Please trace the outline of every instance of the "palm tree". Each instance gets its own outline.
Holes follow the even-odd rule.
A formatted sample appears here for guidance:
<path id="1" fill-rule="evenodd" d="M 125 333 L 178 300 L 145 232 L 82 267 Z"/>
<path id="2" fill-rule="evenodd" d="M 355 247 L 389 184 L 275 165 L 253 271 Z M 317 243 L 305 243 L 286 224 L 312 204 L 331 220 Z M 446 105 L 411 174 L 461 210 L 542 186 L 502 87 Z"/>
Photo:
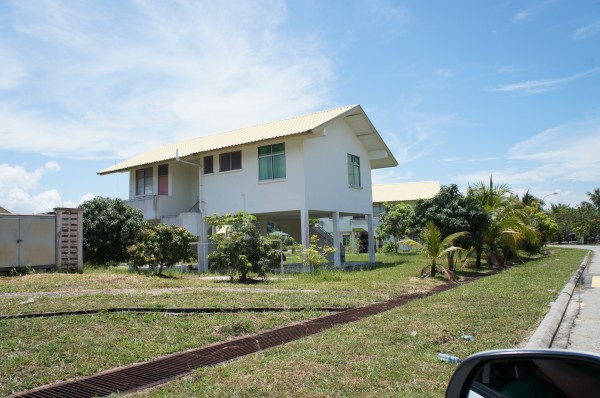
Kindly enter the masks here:
<path id="1" fill-rule="evenodd" d="M 600 188 L 595 188 L 592 192 L 588 192 L 586 193 L 588 196 L 591 203 L 599 210 L 600 210 Z"/>
<path id="2" fill-rule="evenodd" d="M 528 206 L 535 206 L 535 202 L 536 203 L 542 206 L 545 204 L 543 200 L 529 193 L 528 189 L 523 195 L 521 199 L 522 204 Z"/>
<path id="3" fill-rule="evenodd" d="M 471 195 L 482 204 L 490 216 L 491 223 L 484 237 L 485 248 L 487 252 L 488 267 L 496 266 L 504 267 L 505 263 L 502 252 L 514 254 L 522 241 L 536 242 L 538 238 L 533 228 L 526 224 L 518 209 L 521 202 L 513 196 L 510 188 L 507 184 L 494 185 L 492 175 L 488 185 L 482 182 L 469 187 L 469 195 Z M 478 263 L 483 248 L 475 247 L 478 258 Z"/>
<path id="4" fill-rule="evenodd" d="M 422 254 L 431 261 L 430 266 L 427 266 L 421 270 L 421 275 L 435 277 L 439 266 L 441 272 L 450 280 L 456 282 L 456 277 L 452 271 L 436 263 L 438 259 L 451 253 L 465 250 L 462 248 L 453 246 L 455 240 L 468 235 L 466 231 L 452 234 L 443 239 L 440 230 L 436 227 L 434 223 L 430 221 L 426 225 L 421 232 L 420 237 L 422 243 L 417 242 L 409 239 L 403 240 L 402 243 L 408 244 L 419 248 Z M 426 271 L 429 267 L 429 272 Z"/>

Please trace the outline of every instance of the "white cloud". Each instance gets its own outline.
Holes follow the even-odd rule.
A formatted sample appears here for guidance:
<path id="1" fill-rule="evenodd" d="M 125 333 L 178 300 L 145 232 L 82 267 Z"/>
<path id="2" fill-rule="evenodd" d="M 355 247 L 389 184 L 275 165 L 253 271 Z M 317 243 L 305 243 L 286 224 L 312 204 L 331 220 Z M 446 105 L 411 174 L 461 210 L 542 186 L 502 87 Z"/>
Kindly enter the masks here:
<path id="1" fill-rule="evenodd" d="M 598 67 L 585 72 L 561 78 L 553 79 L 547 79 L 533 80 L 522 82 L 500 85 L 496 88 L 490 90 L 490 91 L 505 92 L 513 92 L 522 93 L 526 95 L 536 94 L 552 90 L 559 88 L 562 84 L 585 77 L 598 71 Z"/>
<path id="2" fill-rule="evenodd" d="M 59 171 L 60 167 L 57 162 L 52 161 L 46 163 L 44 167 L 29 171 L 18 165 L 12 166 L 8 164 L 0 164 L 0 204 L 12 212 L 21 213 L 41 213 L 50 211 L 55 207 L 62 205 L 60 195 L 56 189 L 46 190 L 38 193 L 39 182 L 45 174 Z"/>
<path id="3" fill-rule="evenodd" d="M 598 21 L 582 27 L 577 29 L 574 33 L 572 37 L 574 41 L 575 40 L 578 41 L 583 40 L 600 32 L 600 21 Z"/>
<path id="4" fill-rule="evenodd" d="M 511 19 L 512 24 L 518 24 L 527 21 L 531 19 L 536 15 L 542 12 L 550 6 L 555 0 L 546 0 L 521 11 L 517 12 Z"/>
<path id="5" fill-rule="evenodd" d="M 19 165 L 0 164 L 0 205 L 13 213 L 33 214 L 49 212 L 58 207 L 76 207 L 84 201 L 91 199 L 96 195 L 91 193 L 87 193 L 80 198 L 79 202 L 67 201 L 63 199 L 57 189 L 40 189 L 43 178 L 49 173 L 54 173 L 60 171 L 60 165 L 54 161 L 49 161 L 42 167 L 30 171 Z"/>
<path id="6" fill-rule="evenodd" d="M 531 14 L 531 12 L 527 10 L 523 10 L 514 15 L 511 21 L 516 24 L 526 20 L 530 18 Z"/>
<path id="7" fill-rule="evenodd" d="M 0 72 L 0 90 L 12 90 L 20 85 L 26 73 L 22 64 L 11 50 L 0 46 L 0 65 L 2 65 L 2 69 Z"/>
<path id="8" fill-rule="evenodd" d="M 506 167 L 489 170 L 478 170 L 471 173 L 457 176 L 455 180 L 465 183 L 470 183 L 487 180 L 492 173 L 495 181 L 508 183 L 514 188 L 528 189 L 534 187 L 536 195 L 558 191 L 556 187 L 559 183 L 586 182 L 596 185 L 600 171 L 600 161 L 598 157 L 600 150 L 600 119 L 596 116 L 584 120 L 568 122 L 546 130 L 514 146 L 508 151 Z M 560 198 L 556 201 L 565 201 L 567 193 L 561 191 Z M 580 200 L 578 198 L 573 204 Z"/>
<path id="9" fill-rule="evenodd" d="M 48 2 L 14 2 L 14 31 L 21 35 L 21 44 L 32 51 L 18 51 L 10 41 L 0 38 L 0 48 L 7 48 L 17 71 L 27 70 L 27 84 L 17 74 L 0 84 L 13 89 L 0 102 L 0 137 L 4 150 L 29 151 L 47 155 L 89 159 L 107 158 L 122 159 L 162 144 L 308 112 L 330 105 L 329 86 L 333 79 L 331 59 L 309 31 L 300 39 L 289 38 L 284 31 L 288 11 L 284 2 L 185 2 L 169 3 L 138 1 L 106 4 L 102 2 Z"/>
<path id="10" fill-rule="evenodd" d="M 445 68 L 441 68 L 443 69 L 438 69 L 435 71 L 433 72 L 439 77 L 446 78 L 450 78 L 455 77 L 456 73 L 453 70 Z"/>
<path id="11" fill-rule="evenodd" d="M 413 109 L 406 109 L 398 112 L 398 132 L 382 132 L 382 136 L 388 146 L 398 161 L 399 165 L 404 165 L 431 154 L 434 148 L 442 143 L 432 138 L 440 135 L 440 131 L 447 125 L 454 122 L 457 116 L 456 114 L 438 115 L 418 112 Z"/>

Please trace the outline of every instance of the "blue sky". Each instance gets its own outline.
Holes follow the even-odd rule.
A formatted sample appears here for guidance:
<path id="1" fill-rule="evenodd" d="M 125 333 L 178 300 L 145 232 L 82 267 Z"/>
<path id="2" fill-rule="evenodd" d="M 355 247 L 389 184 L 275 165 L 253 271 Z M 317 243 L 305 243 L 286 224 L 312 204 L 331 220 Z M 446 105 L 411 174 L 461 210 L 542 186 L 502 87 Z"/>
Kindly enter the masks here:
<path id="1" fill-rule="evenodd" d="M 93 196 L 125 197 L 128 191 L 126 174 L 99 177 L 96 172 L 128 157 L 163 144 L 344 105 L 361 104 L 401 165 L 374 173 L 374 182 L 403 182 L 429 180 L 458 184 L 462 189 L 493 174 L 495 182 L 508 184 L 518 194 L 528 189 L 539 198 L 558 191 L 545 202 L 576 204 L 588 198 L 585 193 L 600 185 L 600 0 L 498 1 L 363 1 L 339 0 L 317 1 L 141 1 L 110 0 L 0 1 L 0 205 L 16 213 L 46 212 L 57 206 L 74 206 Z"/>

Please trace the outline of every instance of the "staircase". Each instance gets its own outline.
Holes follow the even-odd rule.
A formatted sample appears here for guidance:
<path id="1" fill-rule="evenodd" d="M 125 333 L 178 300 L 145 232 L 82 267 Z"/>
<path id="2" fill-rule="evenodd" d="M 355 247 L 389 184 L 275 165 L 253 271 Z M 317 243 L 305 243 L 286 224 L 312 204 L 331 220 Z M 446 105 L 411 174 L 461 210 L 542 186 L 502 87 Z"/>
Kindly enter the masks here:
<path id="1" fill-rule="evenodd" d="M 328 246 L 334 247 L 334 243 L 332 234 L 323 229 L 320 225 L 312 225 L 309 230 L 311 235 L 316 235 L 319 239 L 319 247 Z M 341 256 L 341 261 L 345 263 L 345 247 L 340 244 L 339 248 Z M 328 261 L 333 264 L 334 260 L 334 253 L 328 255 Z"/>

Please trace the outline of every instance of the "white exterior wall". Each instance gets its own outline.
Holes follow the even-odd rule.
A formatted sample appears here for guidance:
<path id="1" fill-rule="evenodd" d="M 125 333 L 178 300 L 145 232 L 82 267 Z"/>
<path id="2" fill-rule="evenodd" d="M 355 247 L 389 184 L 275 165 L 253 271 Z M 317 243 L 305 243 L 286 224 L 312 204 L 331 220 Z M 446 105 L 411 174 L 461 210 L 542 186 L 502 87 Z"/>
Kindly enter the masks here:
<path id="1" fill-rule="evenodd" d="M 136 208 L 142 210 L 146 219 L 158 219 L 162 216 L 174 216 L 188 211 L 195 205 L 198 200 L 198 167 L 178 162 L 168 162 L 168 195 L 158 195 L 158 165 L 148 166 L 153 168 L 153 193 L 150 195 L 144 195 L 136 196 L 136 169 L 130 171 L 130 188 L 129 192 L 130 204 Z"/>
<path id="2" fill-rule="evenodd" d="M 307 207 L 312 210 L 337 211 L 341 213 L 372 214 L 371 170 L 367 151 L 359 140 L 343 120 L 335 120 L 327 126 L 324 135 L 305 140 L 304 147 L 306 174 Z M 347 159 L 348 153 L 360 157 L 361 188 L 349 187 Z"/>
<path id="3" fill-rule="evenodd" d="M 249 213 L 261 213 L 278 212 L 299 209 L 302 205 L 304 194 L 304 176 L 301 137 L 289 137 L 285 139 L 263 142 L 241 148 L 242 152 L 242 169 L 224 172 L 219 172 L 218 158 L 220 153 L 231 152 L 239 149 L 230 149 L 220 152 L 210 153 L 206 155 L 213 155 L 215 173 L 203 175 L 203 197 L 205 214 L 217 213 L 222 214 L 239 211 L 245 211 Z M 281 143 L 285 141 L 286 173 L 286 179 L 259 181 L 258 168 L 258 147 L 268 145 Z"/>

